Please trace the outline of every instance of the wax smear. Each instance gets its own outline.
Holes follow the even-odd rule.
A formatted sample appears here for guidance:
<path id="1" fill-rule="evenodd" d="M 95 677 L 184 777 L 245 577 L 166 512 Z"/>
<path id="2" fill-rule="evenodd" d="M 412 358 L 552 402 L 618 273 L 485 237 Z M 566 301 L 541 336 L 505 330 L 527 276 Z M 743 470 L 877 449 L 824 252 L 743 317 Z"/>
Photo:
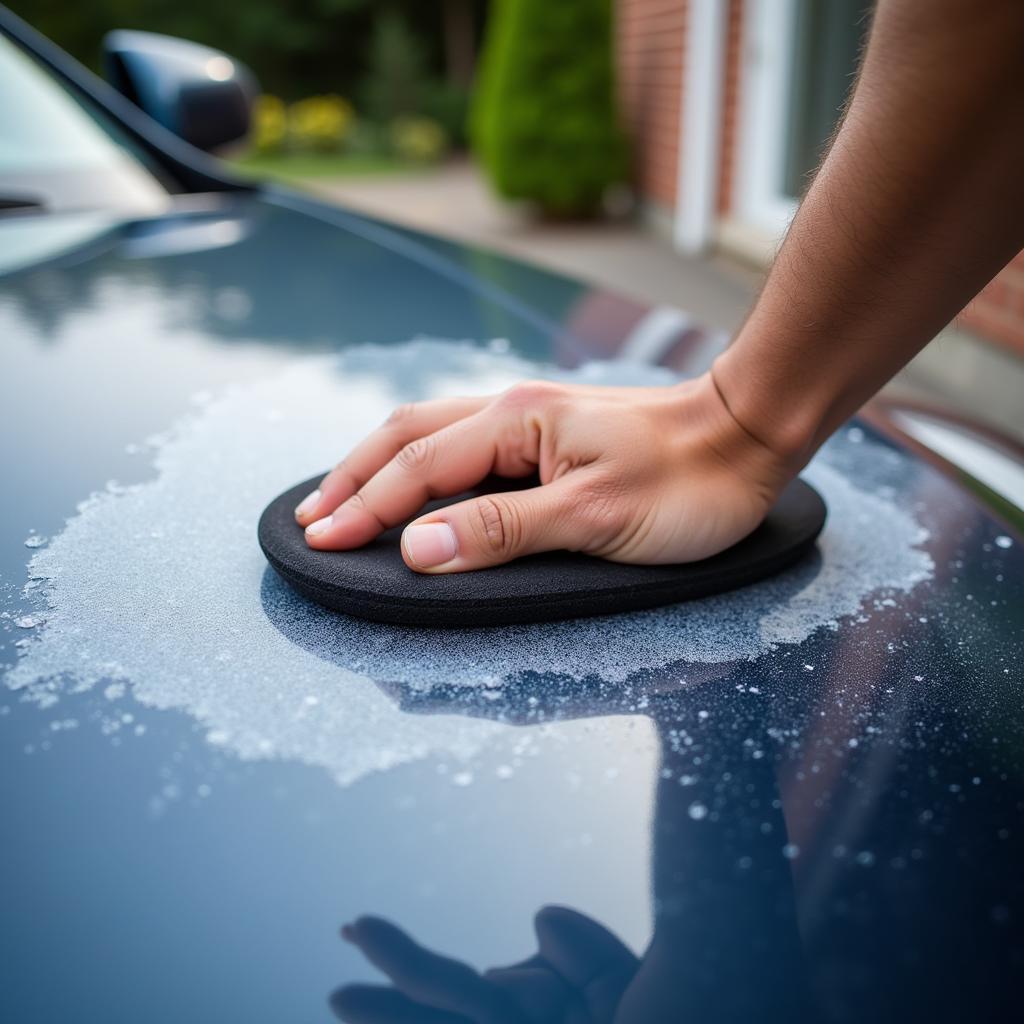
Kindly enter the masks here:
<path id="1" fill-rule="evenodd" d="M 331 465 L 398 403 L 442 395 L 494 391 L 530 375 L 598 383 L 666 384 L 672 379 L 663 370 L 606 363 L 567 373 L 536 366 L 501 351 L 452 342 L 417 341 L 401 347 L 354 349 L 338 357 L 303 360 L 276 377 L 203 400 L 197 410 L 152 444 L 156 478 L 136 486 L 112 486 L 84 501 L 63 529 L 31 557 L 27 592 L 38 618 L 5 682 L 43 704 L 100 684 L 129 684 L 136 699 L 148 706 L 184 710 L 205 730 L 208 740 L 244 758 L 286 758 L 323 766 L 341 783 L 433 753 L 467 759 L 510 725 L 456 714 L 411 715 L 398 710 L 404 694 L 473 687 L 488 693 L 528 681 L 542 692 L 544 679 L 588 681 L 606 688 L 674 665 L 713 665 L 760 658 L 860 612 L 869 594 L 905 592 L 932 572 L 931 558 L 919 547 L 927 535 L 911 514 L 877 489 L 874 467 L 896 455 L 862 437 L 839 441 L 806 474 L 825 496 L 830 512 L 819 555 L 771 580 L 719 597 L 641 613 L 563 623 L 466 631 L 417 630 L 369 623 L 327 612 L 297 596 L 268 569 L 255 539 L 260 510 L 281 490 Z"/>

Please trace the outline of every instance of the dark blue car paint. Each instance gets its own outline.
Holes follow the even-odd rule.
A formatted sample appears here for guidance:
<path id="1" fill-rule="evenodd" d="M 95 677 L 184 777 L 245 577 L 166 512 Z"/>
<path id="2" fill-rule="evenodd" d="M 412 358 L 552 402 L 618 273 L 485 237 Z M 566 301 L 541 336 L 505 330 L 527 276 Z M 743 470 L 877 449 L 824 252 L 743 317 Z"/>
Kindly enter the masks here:
<path id="1" fill-rule="evenodd" d="M 485 757 L 472 787 L 452 786 L 447 765 L 419 760 L 341 789 L 318 770 L 288 763 L 239 763 L 209 747 L 186 715 L 119 704 L 146 733 L 104 733 L 111 703 L 98 691 L 63 696 L 60 715 L 82 726 L 57 733 L 34 705 L 0 694 L 0 974 L 0 1019 L 14 1021 L 325 1021 L 325 994 L 338 983 L 374 974 L 335 934 L 339 923 L 365 911 L 390 916 L 430 945 L 480 966 L 532 952 L 531 917 L 542 903 L 568 903 L 625 935 L 651 934 L 629 1021 L 1019 1020 L 1024 974 L 1024 710 L 1021 685 L 1024 556 L 1019 535 L 1000 547 L 1008 527 L 958 483 L 906 449 L 898 467 L 881 465 L 873 482 L 921 511 L 936 575 L 896 602 L 688 690 L 678 687 L 679 665 L 608 688 L 555 676 L 524 678 L 492 700 L 462 690 L 388 691 L 408 714 L 473 715 L 531 724 L 597 718 L 611 730 L 578 736 L 574 768 L 549 744 L 500 782 Z M 55 533 L 80 499 L 112 477 L 127 483 L 149 475 L 124 448 L 182 415 L 191 394 L 266 373 L 265 353 L 333 351 L 368 342 L 391 345 L 418 334 L 479 340 L 505 336 L 522 356 L 570 364 L 614 346 L 602 324 L 643 314 L 634 304 L 489 254 L 426 238 L 283 192 L 236 191 L 224 178 L 225 196 L 184 205 L 162 219 L 108 223 L 94 240 L 0 278 L 4 371 L 0 377 L 5 445 L 0 578 L 10 597 L 23 582 L 28 530 Z M 301 623 L 273 622 L 295 645 L 304 645 Z M 264 604 L 273 620 L 275 578 L 266 575 Z M 8 631 L 0 655 L 5 666 L 18 657 Z M 235 318 L 223 296 L 244 300 L 247 316 Z M 140 316 L 154 326 L 142 336 L 130 332 Z M 232 224 L 226 244 L 209 227 Z M 615 316 L 586 316 L 592 303 Z"/>

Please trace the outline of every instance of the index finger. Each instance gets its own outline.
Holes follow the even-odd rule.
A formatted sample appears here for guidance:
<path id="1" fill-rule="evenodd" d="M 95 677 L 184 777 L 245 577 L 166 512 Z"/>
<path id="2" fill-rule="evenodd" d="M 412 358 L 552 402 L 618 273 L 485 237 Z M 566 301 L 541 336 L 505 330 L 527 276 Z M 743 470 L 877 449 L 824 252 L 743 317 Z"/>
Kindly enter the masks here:
<path id="1" fill-rule="evenodd" d="M 388 976 L 401 993 L 416 1001 L 437 1009 L 468 1016 L 482 1024 L 515 1024 L 520 1018 L 509 1005 L 503 992 L 492 986 L 467 964 L 435 953 L 421 946 L 400 928 L 381 918 L 363 917 L 342 930 L 343 937 L 359 947 L 370 962 Z"/>
<path id="2" fill-rule="evenodd" d="M 495 469 L 500 441 L 509 424 L 500 411 L 485 410 L 406 445 L 361 488 L 337 508 L 332 515 L 315 522 L 306 529 L 306 543 L 319 550 L 347 550 L 365 545 L 385 530 L 400 524 L 416 513 L 431 499 L 459 494 L 486 478 Z M 501 465 L 506 475 L 526 475 L 536 467 L 523 461 L 520 465 Z"/>
<path id="3" fill-rule="evenodd" d="M 459 397 L 399 405 L 383 424 L 371 432 L 332 470 L 326 475 L 317 488 L 300 503 L 295 512 L 297 521 L 304 527 L 331 513 L 354 494 L 407 444 L 479 411 L 491 399 L 487 397 Z"/>

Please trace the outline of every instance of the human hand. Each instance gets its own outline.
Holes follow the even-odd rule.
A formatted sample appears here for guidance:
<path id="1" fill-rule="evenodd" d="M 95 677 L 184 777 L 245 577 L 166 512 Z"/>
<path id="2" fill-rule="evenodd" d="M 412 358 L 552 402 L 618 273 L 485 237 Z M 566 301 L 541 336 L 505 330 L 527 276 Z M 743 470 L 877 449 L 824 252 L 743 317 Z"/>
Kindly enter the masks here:
<path id="1" fill-rule="evenodd" d="M 338 989 L 330 999 L 337 1017 L 352 1024 L 556 1024 L 611 1024 L 623 995 L 636 975 L 639 961 L 611 932 L 597 922 L 569 908 L 552 906 L 541 909 L 534 918 L 539 951 L 524 962 L 479 973 L 463 962 L 444 957 L 422 947 L 396 926 L 380 918 L 363 917 L 342 929 L 342 936 L 354 945 L 391 980 L 392 985 L 351 984 Z"/>
<path id="2" fill-rule="evenodd" d="M 491 474 L 517 479 L 538 473 L 542 486 L 471 498 L 418 517 L 402 534 L 402 557 L 412 570 L 431 573 L 457 572 L 497 565 L 527 554 L 567 548 L 616 561 L 646 564 L 695 561 L 711 556 L 741 540 L 761 522 L 794 469 L 744 429 L 729 412 L 710 374 L 675 386 L 655 388 L 571 386 L 542 381 L 524 382 L 497 396 L 438 400 L 403 406 L 353 450 L 295 510 L 310 547 L 323 550 L 355 549 L 416 514 L 427 501 L 463 493 Z"/>

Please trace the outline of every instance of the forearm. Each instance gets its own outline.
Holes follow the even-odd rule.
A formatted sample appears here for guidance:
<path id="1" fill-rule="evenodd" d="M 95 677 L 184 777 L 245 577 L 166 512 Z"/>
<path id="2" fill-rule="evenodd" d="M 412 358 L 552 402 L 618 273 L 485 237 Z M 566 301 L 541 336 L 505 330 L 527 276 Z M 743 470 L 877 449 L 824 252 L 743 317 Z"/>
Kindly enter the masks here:
<path id="1" fill-rule="evenodd" d="M 829 434 L 939 332 L 1024 244 L 1024 4 L 1017 0 L 880 0 L 861 74 L 845 118 L 779 252 L 760 297 L 734 343 L 715 364 L 713 375 L 723 399 L 743 427 L 798 469 Z"/>

